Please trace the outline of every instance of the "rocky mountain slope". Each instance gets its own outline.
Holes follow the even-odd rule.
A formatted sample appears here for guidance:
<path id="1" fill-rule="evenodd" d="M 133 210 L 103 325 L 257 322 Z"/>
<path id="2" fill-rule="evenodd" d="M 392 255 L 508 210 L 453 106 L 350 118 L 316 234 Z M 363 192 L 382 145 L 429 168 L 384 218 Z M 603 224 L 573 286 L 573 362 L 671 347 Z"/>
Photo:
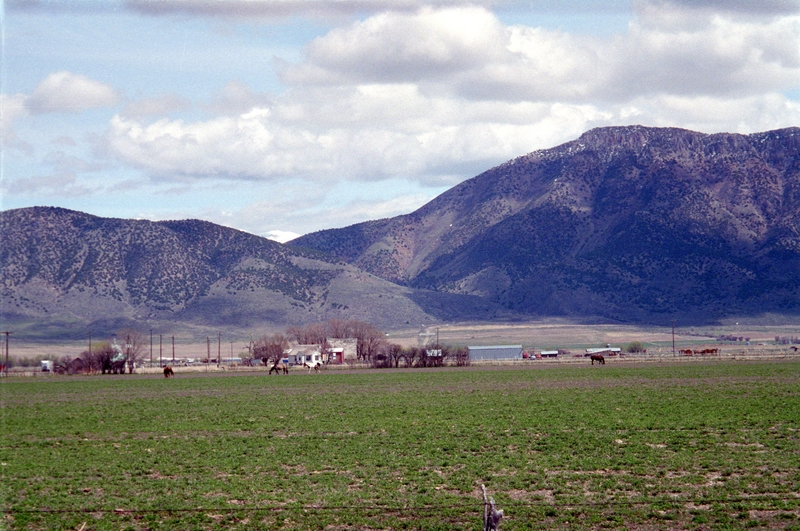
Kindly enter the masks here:
<path id="1" fill-rule="evenodd" d="M 671 318 L 704 322 L 729 315 L 800 314 L 800 128 L 793 128 L 749 135 L 699 133 L 680 129 L 633 126 L 593 129 L 574 141 L 514 159 L 458 185 L 411 214 L 310 234 L 291 242 L 293 246 L 321 250 L 383 278 L 417 288 L 478 296 L 508 309 L 532 315 L 595 315 L 615 319 L 668 323 Z"/>
<path id="2" fill-rule="evenodd" d="M 101 218 L 70 210 L 41 207 L 0 212 L 2 243 L 0 250 L 0 309 L 4 324 L 34 323 L 32 332 L 44 334 L 48 328 L 61 332 L 68 329 L 79 335 L 88 329 L 112 329 L 127 325 L 169 328 L 176 324 L 243 329 L 262 326 L 283 326 L 333 318 L 368 320 L 377 324 L 431 321 L 432 317 L 410 298 L 412 290 L 391 283 L 315 251 L 292 248 L 246 233 L 197 220 L 155 222 Z"/>

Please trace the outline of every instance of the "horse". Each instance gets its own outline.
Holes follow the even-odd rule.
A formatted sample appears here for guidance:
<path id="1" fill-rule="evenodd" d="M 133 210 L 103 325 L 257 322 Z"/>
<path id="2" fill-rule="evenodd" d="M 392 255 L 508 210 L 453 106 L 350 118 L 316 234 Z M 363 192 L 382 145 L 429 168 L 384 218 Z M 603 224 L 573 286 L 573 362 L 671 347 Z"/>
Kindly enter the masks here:
<path id="1" fill-rule="evenodd" d="M 593 362 L 598 361 L 599 364 L 604 365 L 605 361 L 604 356 L 603 356 L 599 354 L 594 354 L 590 356 L 592 366 L 595 363 Z"/>
<path id="2" fill-rule="evenodd" d="M 303 366 L 309 369 L 309 373 L 310 375 L 312 368 L 315 372 L 319 372 L 321 368 L 321 362 L 315 362 L 313 363 L 305 362 Z"/>
<path id="3" fill-rule="evenodd" d="M 165 378 L 174 377 L 174 372 L 171 366 L 165 366 L 163 370 L 163 373 Z"/>
<path id="4" fill-rule="evenodd" d="M 288 366 L 282 362 L 276 362 L 270 369 L 268 374 L 270 374 L 271 375 L 274 370 L 276 374 L 280 374 L 281 370 L 284 374 L 288 374 Z"/>

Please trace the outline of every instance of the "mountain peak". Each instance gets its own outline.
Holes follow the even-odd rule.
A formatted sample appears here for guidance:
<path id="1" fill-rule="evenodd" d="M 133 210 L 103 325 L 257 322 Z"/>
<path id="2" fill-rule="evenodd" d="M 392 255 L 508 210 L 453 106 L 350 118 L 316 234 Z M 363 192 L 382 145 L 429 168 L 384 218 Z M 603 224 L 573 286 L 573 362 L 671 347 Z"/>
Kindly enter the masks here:
<path id="1" fill-rule="evenodd" d="M 690 315 L 705 319 L 736 313 L 800 310 L 800 239 L 800 129 L 792 128 L 749 135 L 723 133 L 707 134 L 676 128 L 635 126 L 594 128 L 574 140 L 549 149 L 535 151 L 487 171 L 447 191 L 411 215 L 304 236 L 292 243 L 322 249 L 383 277 L 420 288 L 481 296 L 515 311 L 526 313 L 597 315 L 636 320 L 663 319 L 665 315 Z"/>

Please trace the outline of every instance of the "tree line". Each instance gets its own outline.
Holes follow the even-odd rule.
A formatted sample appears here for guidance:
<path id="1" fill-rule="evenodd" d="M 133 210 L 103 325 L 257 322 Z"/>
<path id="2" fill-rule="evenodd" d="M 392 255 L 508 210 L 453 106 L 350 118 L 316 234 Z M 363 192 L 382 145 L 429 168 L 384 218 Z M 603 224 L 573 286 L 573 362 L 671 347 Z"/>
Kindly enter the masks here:
<path id="1" fill-rule="evenodd" d="M 377 368 L 422 367 L 442 366 L 446 364 L 467 365 L 469 360 L 467 347 L 436 346 L 432 348 L 418 347 L 406 347 L 387 341 L 385 333 L 372 324 L 355 320 L 334 320 L 302 326 L 289 326 L 284 334 L 280 333 L 261 336 L 252 346 L 252 355 L 254 360 L 260 360 L 264 365 L 278 363 L 291 342 L 306 345 L 320 345 L 321 353 L 329 359 L 332 352 L 330 339 L 356 339 L 356 361 L 369 364 Z"/>
<path id="2" fill-rule="evenodd" d="M 142 361 L 145 350 L 146 339 L 143 333 L 134 329 L 124 329 L 116 334 L 124 343 L 120 345 L 106 341 L 90 344 L 89 349 L 82 351 L 78 357 L 64 356 L 54 361 L 53 371 L 60 374 L 90 373 L 99 372 L 103 374 L 119 374 L 132 373 L 135 367 Z"/>
<path id="3" fill-rule="evenodd" d="M 433 367 L 448 365 L 464 366 L 469 364 L 468 348 L 436 345 L 431 347 L 405 347 L 388 341 L 384 332 L 372 324 L 363 321 L 334 319 L 329 321 L 299 326 L 290 326 L 282 333 L 265 334 L 247 346 L 248 353 L 242 357 L 245 365 L 259 364 L 270 365 L 280 361 L 291 344 L 319 345 L 324 358 L 328 360 L 333 352 L 330 341 L 334 339 L 356 339 L 356 361 L 376 368 Z M 131 373 L 144 361 L 147 342 L 146 334 L 134 329 L 124 329 L 115 334 L 121 343 L 106 341 L 90 343 L 89 348 L 81 352 L 79 356 L 65 356 L 53 361 L 53 371 L 60 374 L 96 373 L 107 374 L 120 374 Z"/>

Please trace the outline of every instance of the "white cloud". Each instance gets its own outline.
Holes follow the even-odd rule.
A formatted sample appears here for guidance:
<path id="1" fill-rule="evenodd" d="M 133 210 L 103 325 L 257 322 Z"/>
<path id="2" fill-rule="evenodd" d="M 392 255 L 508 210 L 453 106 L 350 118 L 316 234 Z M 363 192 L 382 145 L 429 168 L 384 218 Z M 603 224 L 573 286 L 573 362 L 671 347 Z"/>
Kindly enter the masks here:
<path id="1" fill-rule="evenodd" d="M 300 177 L 317 182 L 342 179 L 374 181 L 401 176 L 434 186 L 471 176 L 464 168 L 486 167 L 527 152 L 573 138 L 591 127 L 633 122 L 655 125 L 698 126 L 699 130 L 741 130 L 746 123 L 778 127 L 795 124 L 795 105 L 779 93 L 798 84 L 800 77 L 800 16 L 775 16 L 753 21 L 720 13 L 708 15 L 678 4 L 643 3 L 626 34 L 600 39 L 522 26 L 503 26 L 492 12 L 477 7 L 421 8 L 411 12 L 388 11 L 334 30 L 308 44 L 306 61 L 284 68 L 283 77 L 290 88 L 278 97 L 259 94 L 240 82 L 230 82 L 206 108 L 220 114 L 212 119 L 188 122 L 163 118 L 153 121 L 123 113 L 112 118 L 108 132 L 109 151 L 126 163 L 156 175 L 266 180 Z"/>
<path id="2" fill-rule="evenodd" d="M 128 164 L 162 176 L 183 176 L 273 180 L 297 175 L 317 181 L 346 179 L 357 180 L 380 180 L 397 176 L 438 184 L 444 179 L 454 183 L 462 178 L 458 167 L 488 165 L 531 150 L 549 137 L 543 130 L 558 126 L 557 138 L 566 140 L 565 134 L 580 134 L 588 123 L 607 116 L 590 106 L 556 104 L 550 105 L 498 102 L 470 103 L 451 98 L 426 96 L 410 85 L 379 85 L 355 87 L 328 92 L 320 89 L 294 94 L 295 98 L 282 100 L 272 108 L 255 108 L 244 114 L 193 122 L 163 119 L 150 123 L 118 115 L 111 120 L 108 135 L 108 147 L 115 156 Z"/>
<path id="3" fill-rule="evenodd" d="M 309 71 L 289 71 L 286 78 L 292 81 L 313 81 L 315 76 L 326 72 L 319 80 L 324 82 L 339 79 L 361 83 L 388 82 L 392 83 L 439 79 L 501 59 L 504 54 L 505 29 L 490 12 L 477 8 L 454 8 L 437 10 L 426 7 L 414 13 L 389 12 L 378 14 L 348 27 L 335 29 L 323 37 L 314 40 L 308 47 Z"/>
<path id="4" fill-rule="evenodd" d="M 65 71 L 61 71 L 50 74 L 37 85 L 30 97 L 26 100 L 25 105 L 30 112 L 38 114 L 56 112 L 62 112 L 79 113 L 93 108 L 108 107 L 115 105 L 118 100 L 117 94 L 110 86 L 82 75 Z"/>
<path id="5" fill-rule="evenodd" d="M 344 28 L 336 29 L 310 43 L 306 63 L 286 68 L 282 76 L 286 82 L 308 84 L 417 83 L 424 89 L 481 99 L 587 102 L 593 100 L 621 100 L 649 93 L 745 95 L 796 86 L 800 75 L 800 16 L 789 16 L 755 20 L 693 10 L 682 6 L 645 4 L 625 35 L 600 39 L 523 26 L 503 27 L 491 12 L 478 8 L 422 9 L 414 13 L 383 13 Z"/>
<path id="6" fill-rule="evenodd" d="M 300 234 L 289 231 L 277 230 L 271 230 L 262 234 L 263 237 L 282 243 L 288 242 L 302 235 Z"/>

